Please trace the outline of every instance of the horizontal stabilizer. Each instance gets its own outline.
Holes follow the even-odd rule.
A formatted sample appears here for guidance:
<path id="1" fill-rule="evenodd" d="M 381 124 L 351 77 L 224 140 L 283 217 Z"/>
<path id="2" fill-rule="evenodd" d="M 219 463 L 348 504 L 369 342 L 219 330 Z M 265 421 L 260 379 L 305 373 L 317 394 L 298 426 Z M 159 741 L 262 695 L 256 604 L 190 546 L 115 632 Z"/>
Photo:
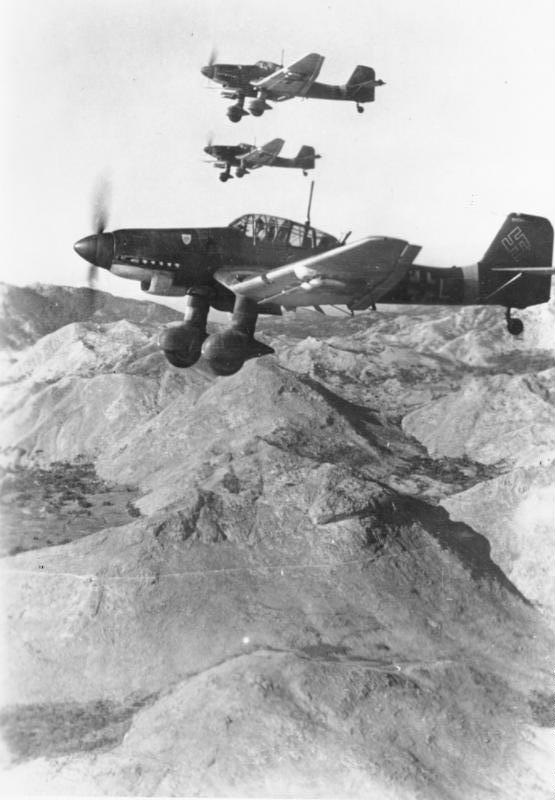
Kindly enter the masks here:
<path id="1" fill-rule="evenodd" d="M 494 267 L 490 270 L 493 272 L 502 272 L 529 273 L 541 275 L 551 274 L 555 274 L 555 268 L 551 266 L 539 266 L 537 267 Z"/>

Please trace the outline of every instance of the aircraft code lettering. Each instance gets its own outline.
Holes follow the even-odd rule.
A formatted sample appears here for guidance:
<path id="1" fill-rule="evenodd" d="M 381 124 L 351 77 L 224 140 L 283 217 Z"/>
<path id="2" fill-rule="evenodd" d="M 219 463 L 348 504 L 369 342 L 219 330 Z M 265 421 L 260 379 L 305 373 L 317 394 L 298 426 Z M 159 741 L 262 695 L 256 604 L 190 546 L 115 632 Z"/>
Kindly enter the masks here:
<path id="1" fill-rule="evenodd" d="M 531 252 L 532 248 L 528 239 L 519 226 L 515 226 L 502 240 L 502 244 L 504 248 L 511 257 L 514 262 L 518 264 L 523 260 L 523 254 Z"/>

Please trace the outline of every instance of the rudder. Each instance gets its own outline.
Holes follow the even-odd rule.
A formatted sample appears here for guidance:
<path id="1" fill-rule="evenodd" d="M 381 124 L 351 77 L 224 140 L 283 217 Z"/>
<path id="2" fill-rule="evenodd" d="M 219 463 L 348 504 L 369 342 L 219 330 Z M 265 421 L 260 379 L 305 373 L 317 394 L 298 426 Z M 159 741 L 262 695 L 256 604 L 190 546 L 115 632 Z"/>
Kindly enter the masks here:
<path id="1" fill-rule="evenodd" d="M 524 214 L 510 213 L 478 265 L 479 274 L 480 296 L 483 303 L 491 298 L 491 302 L 518 308 L 549 301 L 551 285 L 551 277 L 547 274 L 536 274 L 528 272 L 519 273 L 517 268 L 548 267 L 552 264 L 553 244 L 553 228 L 549 220 L 543 217 Z"/>
<path id="2" fill-rule="evenodd" d="M 376 78 L 374 69 L 363 65 L 358 65 L 353 72 L 346 85 L 349 97 L 349 99 L 358 100 L 364 100 L 364 102 L 370 102 L 374 101 L 375 93 L 375 85 Z"/>
<path id="3" fill-rule="evenodd" d="M 315 149 L 311 146 L 302 145 L 295 159 L 295 165 L 304 169 L 314 169 L 315 165 L 315 159 L 319 156 L 316 156 Z"/>

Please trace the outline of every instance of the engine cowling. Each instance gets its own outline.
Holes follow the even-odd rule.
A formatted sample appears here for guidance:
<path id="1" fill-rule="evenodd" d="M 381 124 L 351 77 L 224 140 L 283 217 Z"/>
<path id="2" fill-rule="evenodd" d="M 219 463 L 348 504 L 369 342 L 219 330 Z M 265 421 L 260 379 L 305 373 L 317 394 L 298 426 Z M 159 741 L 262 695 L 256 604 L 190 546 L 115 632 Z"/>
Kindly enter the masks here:
<path id="1" fill-rule="evenodd" d="M 160 346 L 163 350 L 166 358 L 173 366 L 184 368 L 189 367 L 196 363 L 200 357 L 202 349 L 202 345 L 206 337 L 206 332 L 202 329 L 195 325 L 184 323 L 174 326 L 170 326 L 163 331 L 160 336 L 159 341 Z"/>
<path id="2" fill-rule="evenodd" d="M 231 375 L 239 371 L 247 358 L 249 341 L 248 336 L 240 331 L 232 329 L 224 332 L 210 335 L 204 342 L 202 346 L 202 354 L 213 372 L 218 375 L 223 376 Z"/>

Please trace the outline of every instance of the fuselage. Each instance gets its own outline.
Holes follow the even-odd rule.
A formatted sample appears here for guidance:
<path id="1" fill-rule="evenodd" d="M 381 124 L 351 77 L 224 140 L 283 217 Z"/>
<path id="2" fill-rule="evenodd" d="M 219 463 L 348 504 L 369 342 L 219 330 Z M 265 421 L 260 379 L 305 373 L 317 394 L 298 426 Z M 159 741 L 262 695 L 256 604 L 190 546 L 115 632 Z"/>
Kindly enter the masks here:
<path id="1" fill-rule="evenodd" d="M 220 310 L 232 310 L 235 295 L 213 277 L 218 270 L 225 269 L 240 275 L 260 273 L 339 246 L 339 241 L 334 237 L 305 224 L 282 218 L 263 214 L 245 214 L 226 227 L 147 229 L 122 229 L 86 237 L 75 244 L 75 249 L 85 260 L 104 268 L 119 277 L 140 281 L 144 291 L 151 294 L 170 295 L 185 295 L 192 289 L 210 292 L 212 305 Z"/>
<path id="2" fill-rule="evenodd" d="M 201 68 L 202 74 L 222 85 L 224 89 L 234 91 L 246 97 L 257 97 L 259 91 L 253 84 L 265 78 L 280 69 L 280 65 L 270 62 L 258 62 L 257 64 L 249 65 L 217 64 Z M 302 96 L 317 99 L 356 101 L 361 103 L 374 101 L 375 86 L 384 85 L 382 80 L 375 81 L 375 74 L 371 74 L 374 80 L 369 82 L 367 86 L 350 86 L 349 83 L 338 85 L 314 81 Z M 264 88 L 263 93 L 264 98 L 276 102 L 289 99 L 290 95 L 284 95 Z"/>
<path id="3" fill-rule="evenodd" d="M 194 292 L 205 292 L 214 308 L 225 311 L 234 309 L 235 294 L 227 286 L 288 264 L 297 262 L 341 246 L 338 239 L 309 225 L 278 217 L 261 214 L 245 214 L 226 227 L 149 229 L 123 229 L 86 237 L 75 244 L 75 250 L 88 262 L 107 269 L 117 276 L 141 282 L 142 289 L 149 294 L 181 296 Z M 498 236 L 482 260 L 469 266 L 445 268 L 417 264 L 413 261 L 420 248 L 400 241 L 372 236 L 376 244 L 375 258 L 369 254 L 367 267 L 357 275 L 357 285 L 352 284 L 352 297 L 363 296 L 364 302 L 352 304 L 352 308 L 366 308 L 373 302 L 403 304 L 492 304 L 518 308 L 545 302 L 550 298 L 551 275 L 526 273 L 525 279 L 517 278 L 518 273 L 495 270 L 496 265 L 505 266 L 507 257 L 491 255 L 497 246 Z M 546 219 L 521 216 L 521 223 L 535 226 L 529 236 L 533 242 L 539 239 L 538 250 L 528 257 L 531 264 L 551 262 L 552 228 Z M 384 242 L 401 242 L 404 255 L 384 259 L 379 250 Z M 321 294 L 316 302 L 312 291 L 308 305 L 337 303 L 337 293 L 333 290 Z M 303 290 L 288 295 L 286 306 L 304 305 Z M 279 300 L 276 305 L 269 313 L 279 313 Z M 534 235 L 534 230 L 542 231 L 542 236 Z M 515 221 L 509 216 L 509 228 Z"/>

